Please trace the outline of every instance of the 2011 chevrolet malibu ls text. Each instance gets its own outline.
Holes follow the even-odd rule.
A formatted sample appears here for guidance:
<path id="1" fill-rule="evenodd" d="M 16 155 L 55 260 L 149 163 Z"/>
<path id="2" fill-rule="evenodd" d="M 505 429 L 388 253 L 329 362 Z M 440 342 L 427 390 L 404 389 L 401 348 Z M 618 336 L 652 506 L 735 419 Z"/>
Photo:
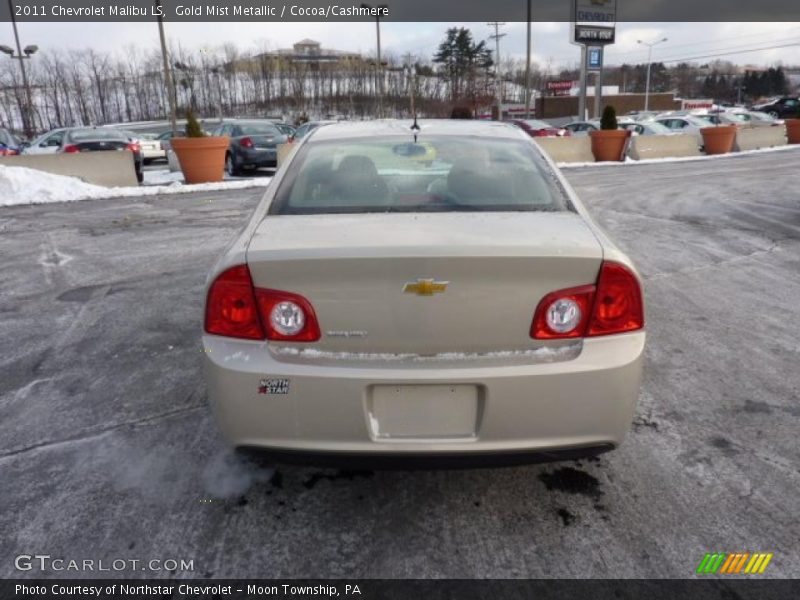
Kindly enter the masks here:
<path id="1" fill-rule="evenodd" d="M 630 260 L 598 228 L 558 170 L 527 135 L 509 124 L 454 121 L 380 121 L 326 125 L 309 134 L 279 171 L 246 227 L 220 259 L 208 278 L 203 339 L 205 368 L 211 402 L 223 433 L 237 447 L 258 449 L 283 460 L 346 463 L 366 458 L 429 465 L 511 464 L 598 454 L 620 444 L 629 427 L 640 387 L 645 337 L 641 282 Z"/>

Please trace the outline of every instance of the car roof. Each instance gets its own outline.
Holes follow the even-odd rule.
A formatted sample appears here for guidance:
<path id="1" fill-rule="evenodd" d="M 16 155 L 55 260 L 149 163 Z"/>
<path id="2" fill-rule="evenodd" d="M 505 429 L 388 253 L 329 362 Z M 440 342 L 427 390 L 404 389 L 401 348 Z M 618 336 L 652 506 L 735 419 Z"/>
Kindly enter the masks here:
<path id="1" fill-rule="evenodd" d="M 454 136 L 475 136 L 495 139 L 500 138 L 519 139 L 526 135 L 517 127 L 507 123 L 491 121 L 449 119 L 439 120 L 418 120 L 419 135 Z M 411 135 L 414 131 L 411 127 L 413 123 L 413 119 L 400 119 L 394 120 L 387 119 L 367 121 L 348 121 L 333 123 L 316 129 L 313 137 L 313 141 L 338 140 L 349 138 L 377 137 Z"/>

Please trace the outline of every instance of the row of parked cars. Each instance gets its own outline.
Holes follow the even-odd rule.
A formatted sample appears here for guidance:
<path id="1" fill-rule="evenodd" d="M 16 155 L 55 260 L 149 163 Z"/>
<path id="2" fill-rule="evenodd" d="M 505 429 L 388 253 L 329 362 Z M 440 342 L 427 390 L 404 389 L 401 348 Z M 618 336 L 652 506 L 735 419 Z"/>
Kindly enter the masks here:
<path id="1" fill-rule="evenodd" d="M 694 135 L 702 142 L 701 129 L 716 124 L 731 125 L 743 128 L 783 126 L 785 117 L 792 117 L 797 113 L 800 102 L 797 98 L 780 98 L 769 103 L 748 108 L 738 106 L 680 111 L 654 112 L 641 112 L 617 118 L 619 128 L 630 130 L 633 135 L 668 135 L 681 133 Z M 543 120 L 509 120 L 533 137 L 587 136 L 591 131 L 600 130 L 600 119 L 574 121 L 561 126 L 555 126 Z"/>
<path id="2" fill-rule="evenodd" d="M 185 135 L 183 131 L 140 132 L 109 126 L 96 127 L 68 127 L 52 129 L 28 142 L 23 141 L 6 129 L 0 127 L 0 156 L 31 155 L 101 151 L 129 151 L 133 153 L 136 176 L 139 182 L 143 182 L 143 166 L 157 160 L 166 160 L 172 137 Z M 227 154 L 226 167 L 229 174 L 237 175 L 247 168 L 275 167 L 277 163 L 277 145 L 302 136 L 323 122 L 306 123 L 297 129 L 284 123 L 263 119 L 244 120 L 232 119 L 205 125 L 206 133 L 213 135 L 228 135 L 232 140 Z"/>

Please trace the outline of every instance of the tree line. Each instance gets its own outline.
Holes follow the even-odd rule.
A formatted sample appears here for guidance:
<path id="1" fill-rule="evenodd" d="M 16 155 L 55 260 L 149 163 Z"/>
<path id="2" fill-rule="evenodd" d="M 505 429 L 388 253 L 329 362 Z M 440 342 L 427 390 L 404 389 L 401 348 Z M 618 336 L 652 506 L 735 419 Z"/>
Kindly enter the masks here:
<path id="1" fill-rule="evenodd" d="M 491 105 L 499 94 L 505 102 L 524 103 L 525 60 L 505 57 L 498 62 L 484 41 L 476 41 L 468 28 L 450 28 L 432 56 L 385 54 L 379 69 L 373 56 L 343 58 L 328 62 L 303 62 L 272 52 L 264 45 L 245 52 L 232 43 L 212 50 L 197 51 L 175 46 L 169 52 L 179 116 L 191 108 L 203 116 L 281 116 L 293 119 L 301 115 L 339 115 L 351 118 L 376 116 L 410 116 L 412 94 L 420 117 L 448 116 L 453 106 L 462 105 L 474 110 Z M 167 118 L 169 105 L 159 49 L 128 48 L 116 54 L 89 49 L 64 52 L 44 50 L 26 63 L 32 94 L 31 129 L 42 131 L 63 126 L 158 120 Z M 711 97 L 720 101 L 753 100 L 761 97 L 788 93 L 787 77 L 781 68 L 741 74 L 733 65 L 720 61 L 707 65 L 653 63 L 651 70 L 651 91 L 674 91 L 682 97 Z M 22 131 L 26 114 L 26 98 L 17 61 L 0 61 L 0 125 Z M 606 69 L 604 84 L 618 85 L 623 93 L 644 92 L 647 65 L 623 65 Z M 555 69 L 550 61 L 532 66 L 532 90 L 545 90 L 547 80 L 578 79 L 578 67 Z"/>

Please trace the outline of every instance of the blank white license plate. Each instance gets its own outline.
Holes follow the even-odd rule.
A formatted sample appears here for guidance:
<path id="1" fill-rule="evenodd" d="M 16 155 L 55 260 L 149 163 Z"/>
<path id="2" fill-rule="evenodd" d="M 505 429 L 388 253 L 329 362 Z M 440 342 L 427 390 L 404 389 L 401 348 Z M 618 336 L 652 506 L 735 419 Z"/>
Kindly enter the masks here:
<path id="1" fill-rule="evenodd" d="M 477 386 L 464 384 L 450 385 L 377 385 L 372 387 L 368 409 L 372 436 L 377 439 L 398 439 L 475 438 L 478 415 L 479 391 Z"/>

